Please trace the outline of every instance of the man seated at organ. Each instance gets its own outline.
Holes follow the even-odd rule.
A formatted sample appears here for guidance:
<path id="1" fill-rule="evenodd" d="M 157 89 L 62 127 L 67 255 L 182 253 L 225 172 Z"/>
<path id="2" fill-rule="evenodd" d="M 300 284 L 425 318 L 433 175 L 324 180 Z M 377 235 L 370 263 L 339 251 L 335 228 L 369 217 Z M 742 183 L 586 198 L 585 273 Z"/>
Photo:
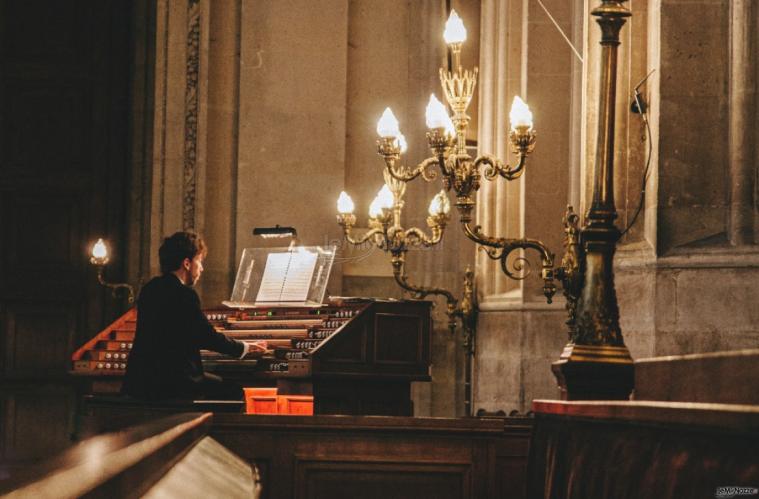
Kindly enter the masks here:
<path id="1" fill-rule="evenodd" d="M 142 288 L 137 304 L 138 316 L 134 343 L 129 358 L 122 393 L 140 399 L 151 400 L 207 398 L 212 399 L 242 399 L 242 388 L 216 375 L 204 372 L 200 352 L 201 348 L 241 359 L 253 352 L 264 351 L 260 345 L 236 340 L 216 331 L 201 310 L 199 297 L 193 288 L 203 272 L 203 261 L 207 253 L 207 248 L 202 238 L 191 232 L 178 232 L 164 240 L 159 250 L 159 258 L 162 275 L 154 278 Z"/>

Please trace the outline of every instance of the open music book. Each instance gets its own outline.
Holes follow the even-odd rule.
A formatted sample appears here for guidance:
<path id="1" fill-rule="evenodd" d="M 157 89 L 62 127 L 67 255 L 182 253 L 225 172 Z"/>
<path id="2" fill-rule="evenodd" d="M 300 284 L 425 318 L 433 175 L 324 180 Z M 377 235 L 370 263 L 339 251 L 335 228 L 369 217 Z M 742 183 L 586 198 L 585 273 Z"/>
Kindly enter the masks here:
<path id="1" fill-rule="evenodd" d="M 268 254 L 263 275 L 256 299 L 256 303 L 271 302 L 306 302 L 317 260 L 317 254 L 309 251 L 293 251 L 285 253 L 272 253 Z"/>
<path id="2" fill-rule="evenodd" d="M 242 254 L 230 300 L 222 303 L 230 308 L 252 308 L 258 306 L 270 306 L 274 304 L 285 306 L 317 306 L 321 304 L 324 297 L 336 251 L 336 246 L 305 246 L 278 248 L 244 248 Z"/>

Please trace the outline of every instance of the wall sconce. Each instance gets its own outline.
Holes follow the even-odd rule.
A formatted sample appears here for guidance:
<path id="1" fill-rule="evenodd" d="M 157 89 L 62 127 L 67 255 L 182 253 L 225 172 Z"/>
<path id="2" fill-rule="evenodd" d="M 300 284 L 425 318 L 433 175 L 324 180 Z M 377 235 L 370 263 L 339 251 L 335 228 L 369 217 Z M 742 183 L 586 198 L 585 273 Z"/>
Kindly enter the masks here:
<path id="1" fill-rule="evenodd" d="M 106 243 L 100 237 L 92 247 L 91 254 L 90 263 L 96 267 L 98 282 L 102 285 L 111 289 L 114 297 L 119 289 L 125 289 L 127 292 L 127 300 L 130 305 L 134 303 L 134 290 L 132 286 L 126 283 L 110 283 L 106 281 L 103 276 L 104 270 L 109 261 L 108 249 Z"/>

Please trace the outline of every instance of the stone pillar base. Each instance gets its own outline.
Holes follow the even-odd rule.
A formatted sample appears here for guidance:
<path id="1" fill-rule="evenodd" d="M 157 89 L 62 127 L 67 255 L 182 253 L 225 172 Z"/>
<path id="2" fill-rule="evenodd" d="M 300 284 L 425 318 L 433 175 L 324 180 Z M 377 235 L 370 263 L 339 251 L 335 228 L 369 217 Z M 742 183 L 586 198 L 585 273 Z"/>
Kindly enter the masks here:
<path id="1" fill-rule="evenodd" d="M 562 395 L 562 400 L 628 400 L 634 386 L 634 368 L 633 361 L 626 347 L 579 345 L 568 343 L 565 347 L 560 359 L 552 364 L 552 370 L 557 379 Z"/>

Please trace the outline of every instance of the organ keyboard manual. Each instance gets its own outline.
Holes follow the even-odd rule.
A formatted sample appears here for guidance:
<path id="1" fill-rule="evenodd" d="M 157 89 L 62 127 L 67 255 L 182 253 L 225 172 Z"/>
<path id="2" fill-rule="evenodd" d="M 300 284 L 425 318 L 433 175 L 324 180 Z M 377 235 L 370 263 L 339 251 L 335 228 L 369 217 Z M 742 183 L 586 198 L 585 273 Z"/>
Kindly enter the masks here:
<path id="1" fill-rule="evenodd" d="M 410 394 L 411 381 L 430 381 L 431 302 L 426 301 L 336 297 L 324 298 L 336 251 L 334 247 L 244 248 L 230 300 L 204 311 L 211 324 L 220 332 L 243 341 L 266 341 L 267 349 L 264 355 L 255 359 L 235 359 L 208 351 L 201 351 L 204 369 L 236 381 L 247 388 L 275 388 L 280 395 L 313 396 L 315 414 L 357 414 L 414 415 Z M 73 374 L 87 382 L 86 392 L 94 393 L 115 393 L 120 389 L 136 327 L 137 309 L 132 308 L 72 354 Z"/>

